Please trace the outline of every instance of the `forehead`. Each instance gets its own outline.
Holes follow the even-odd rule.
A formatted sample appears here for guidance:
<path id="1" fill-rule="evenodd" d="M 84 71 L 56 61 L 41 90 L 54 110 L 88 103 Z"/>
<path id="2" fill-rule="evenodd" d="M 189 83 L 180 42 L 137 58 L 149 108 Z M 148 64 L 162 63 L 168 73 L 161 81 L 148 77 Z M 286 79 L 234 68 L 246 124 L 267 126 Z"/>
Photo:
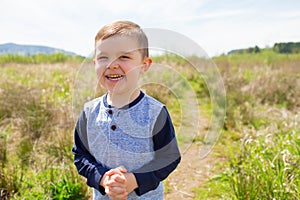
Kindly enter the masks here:
<path id="1" fill-rule="evenodd" d="M 95 45 L 97 55 L 99 53 L 113 53 L 128 52 L 132 52 L 140 49 L 140 48 L 136 39 L 132 37 L 126 36 L 122 36 L 116 35 L 106 39 L 97 41 Z"/>

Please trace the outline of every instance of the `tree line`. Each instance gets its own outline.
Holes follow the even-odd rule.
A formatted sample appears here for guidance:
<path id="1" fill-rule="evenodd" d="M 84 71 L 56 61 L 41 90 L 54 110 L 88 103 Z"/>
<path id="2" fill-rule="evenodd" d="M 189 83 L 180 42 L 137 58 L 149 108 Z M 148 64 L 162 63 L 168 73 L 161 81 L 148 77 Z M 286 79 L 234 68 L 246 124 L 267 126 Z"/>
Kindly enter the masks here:
<path id="1" fill-rule="evenodd" d="M 273 49 L 275 52 L 282 53 L 299 53 L 300 51 L 300 42 L 289 42 L 287 43 L 275 43 L 273 47 Z"/>
<path id="2" fill-rule="evenodd" d="M 275 52 L 284 54 L 289 54 L 300 53 L 300 42 L 288 42 L 286 43 L 275 43 L 273 47 L 269 49 L 271 49 Z M 252 47 L 244 49 L 233 50 L 228 53 L 228 54 L 241 53 L 259 53 L 262 49 L 257 46 L 253 46 L 255 47 Z"/>

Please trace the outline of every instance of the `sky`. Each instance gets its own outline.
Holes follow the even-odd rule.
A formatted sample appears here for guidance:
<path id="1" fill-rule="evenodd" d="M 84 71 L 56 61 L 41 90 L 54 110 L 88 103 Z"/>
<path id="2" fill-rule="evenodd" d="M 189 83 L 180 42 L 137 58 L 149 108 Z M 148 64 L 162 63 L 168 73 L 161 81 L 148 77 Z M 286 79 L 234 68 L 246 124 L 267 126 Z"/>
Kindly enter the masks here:
<path id="1" fill-rule="evenodd" d="M 137 23 L 143 28 L 154 28 L 170 30 L 186 36 L 200 46 L 211 57 L 226 53 L 233 49 L 248 48 L 256 45 L 262 48 L 271 47 L 277 42 L 300 42 L 300 0 L 294 0 L 211 0 L 178 0 L 174 1 L 168 0 L 57 0 L 0 0 L 0 44 L 11 42 L 19 44 L 42 45 L 58 48 L 74 52 L 83 56 L 89 56 L 93 50 L 95 35 L 103 25 L 119 20 L 129 20 Z"/>

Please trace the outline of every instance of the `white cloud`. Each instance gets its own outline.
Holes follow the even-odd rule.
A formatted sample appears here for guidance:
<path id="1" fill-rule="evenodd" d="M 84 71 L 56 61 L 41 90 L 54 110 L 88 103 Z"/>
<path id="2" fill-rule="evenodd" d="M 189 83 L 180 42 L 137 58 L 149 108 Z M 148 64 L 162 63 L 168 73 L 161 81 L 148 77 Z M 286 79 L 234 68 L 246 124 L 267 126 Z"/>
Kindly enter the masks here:
<path id="1" fill-rule="evenodd" d="M 252 12 L 248 10 L 244 10 L 240 9 L 238 10 L 225 10 L 210 12 L 204 14 L 201 16 L 205 19 L 216 19 L 216 18 L 218 19 L 228 17 L 235 17 L 233 16 L 241 17 L 239 16 L 244 15 Z"/>
<path id="2" fill-rule="evenodd" d="M 287 11 L 281 12 L 277 14 L 277 17 L 283 19 L 293 19 L 297 18 L 299 21 L 300 17 L 300 10 L 296 10 L 298 11 Z"/>
<path id="3" fill-rule="evenodd" d="M 0 32 L 0 43 L 9 42 L 46 45 L 61 48 L 85 55 L 91 53 L 93 49 L 93 40 L 94 36 L 100 27 L 107 23 L 117 20 L 131 20 L 136 22 L 145 28 L 162 28 L 172 30 L 185 35 L 198 43 L 211 55 L 223 53 L 235 48 L 252 46 L 259 44 L 271 43 L 277 40 L 300 40 L 300 32 L 298 23 L 300 16 L 300 7 L 299 3 L 283 3 L 266 0 L 261 1 L 247 0 L 238 2 L 231 0 L 203 0 L 197 1 L 179 0 L 175 2 L 167 0 L 155 0 L 149 1 L 129 0 L 125 1 L 121 0 L 93 0 L 89 1 L 81 0 L 66 0 L 62 1 L 56 0 L 47 1 L 39 0 L 28 0 L 24 1 L 10 0 L 1 0 L 0 15 L 0 25 L 2 28 Z"/>

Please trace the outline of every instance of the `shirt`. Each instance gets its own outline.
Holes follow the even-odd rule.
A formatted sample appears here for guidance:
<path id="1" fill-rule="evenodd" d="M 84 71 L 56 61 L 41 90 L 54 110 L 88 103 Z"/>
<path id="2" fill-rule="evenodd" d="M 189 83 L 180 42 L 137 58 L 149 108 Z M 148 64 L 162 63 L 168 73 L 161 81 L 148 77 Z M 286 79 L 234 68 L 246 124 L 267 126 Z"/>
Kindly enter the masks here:
<path id="1" fill-rule="evenodd" d="M 129 194 L 128 199 L 163 199 L 163 187 L 161 183 L 177 166 L 181 158 L 176 139 L 173 125 L 167 109 L 163 104 L 151 97 L 141 92 L 138 98 L 129 104 L 121 108 L 116 108 L 107 104 L 107 95 L 104 95 L 85 104 L 80 116 L 77 121 L 74 133 L 74 146 L 72 150 L 74 154 L 74 162 L 79 173 L 88 179 L 86 184 L 94 188 L 94 199 L 109 199 L 105 193 L 103 187 L 99 185 L 101 179 L 105 172 L 111 169 L 122 165 L 126 168 L 128 172 L 132 172 L 137 180 L 138 188 Z"/>

